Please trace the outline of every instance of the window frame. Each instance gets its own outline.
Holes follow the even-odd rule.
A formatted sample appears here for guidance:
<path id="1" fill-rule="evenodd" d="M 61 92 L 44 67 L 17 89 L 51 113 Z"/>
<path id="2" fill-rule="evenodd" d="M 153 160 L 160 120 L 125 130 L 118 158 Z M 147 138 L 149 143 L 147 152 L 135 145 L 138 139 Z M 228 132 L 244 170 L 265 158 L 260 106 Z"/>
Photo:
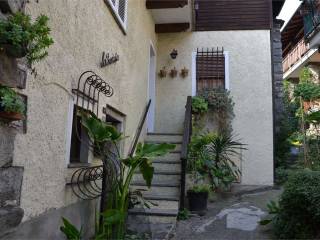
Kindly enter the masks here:
<path id="1" fill-rule="evenodd" d="M 192 92 L 192 96 L 196 96 L 197 94 L 197 75 L 196 77 L 197 71 L 197 63 L 196 61 L 197 57 L 197 53 L 198 52 L 194 51 L 192 53 Z M 230 89 L 230 79 L 229 60 L 229 53 L 228 51 L 224 51 L 225 63 L 225 81 L 224 83 L 225 89 L 229 91 Z"/>
<path id="2" fill-rule="evenodd" d="M 122 20 L 119 14 L 119 1 L 121 0 L 114 0 L 115 2 L 115 4 L 113 4 L 113 0 L 105 0 L 105 2 L 109 8 L 118 25 L 124 34 L 126 35 L 127 29 L 127 22 L 128 4 L 128 0 L 125 0 L 125 5 L 124 20 Z"/>

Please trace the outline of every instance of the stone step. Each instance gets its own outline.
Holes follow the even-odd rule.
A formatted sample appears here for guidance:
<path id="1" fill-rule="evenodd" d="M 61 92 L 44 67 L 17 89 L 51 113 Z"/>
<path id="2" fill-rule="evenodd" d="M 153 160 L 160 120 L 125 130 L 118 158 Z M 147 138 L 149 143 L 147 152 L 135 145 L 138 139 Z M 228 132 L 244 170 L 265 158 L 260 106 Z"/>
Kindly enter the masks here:
<path id="1" fill-rule="evenodd" d="M 152 181 L 151 187 L 179 187 L 180 185 L 179 181 L 174 182 L 170 181 Z M 146 185 L 145 181 L 134 181 L 130 184 L 133 186 L 146 186 Z"/>
<path id="2" fill-rule="evenodd" d="M 174 196 L 179 196 L 180 192 L 179 189 L 179 184 L 178 184 L 175 186 L 157 185 L 159 186 L 154 185 L 149 188 L 148 187 L 141 184 L 142 185 L 134 185 L 132 184 L 130 188 L 133 190 L 143 190 L 142 193 L 144 194 L 148 194 L 152 195 L 154 194 Z"/>
<path id="3" fill-rule="evenodd" d="M 143 197 L 147 200 L 154 201 L 179 201 L 179 196 L 173 196 L 167 195 L 161 194 L 163 195 L 153 194 L 143 193 Z"/>
<path id="4" fill-rule="evenodd" d="M 162 133 L 148 133 L 146 140 L 147 141 L 165 142 L 181 142 L 182 140 L 183 135 L 178 133 L 174 134 Z"/>
<path id="5" fill-rule="evenodd" d="M 127 220 L 129 227 L 127 227 L 131 230 L 133 230 L 132 224 L 133 225 L 135 225 L 139 227 L 135 229 L 137 230 L 141 230 L 142 232 L 146 232 L 146 228 L 150 228 L 152 223 L 153 224 L 174 224 L 176 223 L 177 215 L 167 216 L 149 215 L 145 213 L 144 214 L 140 213 L 134 209 L 130 209 L 129 211 L 128 222 Z M 143 226 L 145 226 L 145 229 L 143 229 Z"/>
<path id="6" fill-rule="evenodd" d="M 181 156 L 180 152 L 176 152 L 178 153 L 169 153 L 164 156 L 155 158 L 154 161 L 179 161 L 181 157 Z"/>
<path id="7" fill-rule="evenodd" d="M 148 204 L 150 205 L 150 209 L 178 209 L 179 207 L 179 202 L 177 201 L 161 200 L 149 200 L 149 201 L 154 204 Z"/>
<path id="8" fill-rule="evenodd" d="M 145 143 L 150 144 L 158 144 L 165 143 L 172 144 L 176 145 L 176 149 L 175 147 L 174 151 L 181 151 L 182 142 L 180 141 L 145 141 Z"/>
<path id="9" fill-rule="evenodd" d="M 177 171 L 177 172 L 181 170 L 181 166 L 180 162 L 178 163 L 171 163 L 173 162 L 167 163 L 163 162 L 157 163 L 158 162 L 153 162 L 153 164 L 152 164 L 154 168 L 158 171 Z"/>
<path id="10" fill-rule="evenodd" d="M 129 214 L 132 215 L 150 216 L 168 217 L 177 217 L 178 213 L 178 209 L 152 209 L 138 208 L 134 208 L 129 210 Z"/>
<path id="11" fill-rule="evenodd" d="M 180 181 L 181 177 L 180 172 L 176 172 L 176 174 L 172 174 L 168 175 L 164 174 L 157 174 L 157 170 L 153 176 L 153 181 L 172 181 L 176 182 Z M 143 177 L 141 173 L 136 173 L 133 177 L 133 181 L 144 181 Z"/>
<path id="12" fill-rule="evenodd" d="M 4 234 L 11 229 L 19 225 L 23 217 L 24 213 L 23 209 L 17 206 L 6 206 L 0 208 L 0 238 L 2 234 Z"/>

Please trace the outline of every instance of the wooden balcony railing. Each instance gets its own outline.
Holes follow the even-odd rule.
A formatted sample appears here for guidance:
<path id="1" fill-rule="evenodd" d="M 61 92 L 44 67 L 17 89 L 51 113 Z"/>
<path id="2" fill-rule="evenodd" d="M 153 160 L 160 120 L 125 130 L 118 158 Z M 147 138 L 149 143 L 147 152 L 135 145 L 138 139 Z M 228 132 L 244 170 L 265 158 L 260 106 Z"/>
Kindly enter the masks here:
<path id="1" fill-rule="evenodd" d="M 294 48 L 289 52 L 283 60 L 283 71 L 285 72 L 292 66 L 296 63 L 308 52 L 309 48 L 309 44 L 305 42 L 305 41 L 303 38 L 302 40 L 298 42 Z"/>

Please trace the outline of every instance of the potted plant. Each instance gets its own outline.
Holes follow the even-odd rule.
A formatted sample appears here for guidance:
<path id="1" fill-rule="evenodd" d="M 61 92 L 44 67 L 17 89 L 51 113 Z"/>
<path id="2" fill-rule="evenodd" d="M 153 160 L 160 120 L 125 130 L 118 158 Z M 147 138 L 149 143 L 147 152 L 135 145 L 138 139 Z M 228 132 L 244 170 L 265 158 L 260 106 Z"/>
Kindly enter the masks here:
<path id="1" fill-rule="evenodd" d="M 207 205 L 208 197 L 210 189 L 210 186 L 205 184 L 198 184 L 200 185 L 195 185 L 190 189 L 188 190 L 187 194 L 189 202 L 189 205 L 190 211 L 194 212 L 198 212 L 199 214 L 203 214 L 207 209 Z"/>
<path id="2" fill-rule="evenodd" d="M 24 102 L 22 100 L 19 96 L 15 91 L 8 87 L 2 87 L 1 85 L 0 90 L 0 118 L 4 119 L 8 121 L 14 121 L 21 120 L 24 118 L 25 106 Z"/>
<path id="3" fill-rule="evenodd" d="M 49 19 L 46 15 L 40 15 L 33 24 L 29 15 L 26 15 L 20 12 L 18 12 L 13 15 L 5 19 L 0 20 L 0 48 L 5 51 L 7 55 L 16 58 L 26 57 L 29 65 L 46 57 L 49 54 L 46 50 L 49 46 L 53 44 L 53 40 L 50 36 L 50 29 L 47 24 Z"/>

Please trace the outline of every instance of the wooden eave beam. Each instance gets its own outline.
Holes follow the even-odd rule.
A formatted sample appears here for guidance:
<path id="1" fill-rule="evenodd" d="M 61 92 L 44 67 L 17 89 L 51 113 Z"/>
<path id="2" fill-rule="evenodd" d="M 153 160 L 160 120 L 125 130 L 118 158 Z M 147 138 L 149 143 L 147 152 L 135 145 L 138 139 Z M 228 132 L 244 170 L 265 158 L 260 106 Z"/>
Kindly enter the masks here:
<path id="1" fill-rule="evenodd" d="M 169 33 L 182 32 L 187 31 L 190 27 L 190 23 L 170 23 L 168 24 L 155 24 L 155 32 L 158 33 Z"/>
<path id="2" fill-rule="evenodd" d="M 158 9 L 175 8 L 181 8 L 187 5 L 188 5 L 188 0 L 146 0 L 146 8 L 149 9 Z"/>

